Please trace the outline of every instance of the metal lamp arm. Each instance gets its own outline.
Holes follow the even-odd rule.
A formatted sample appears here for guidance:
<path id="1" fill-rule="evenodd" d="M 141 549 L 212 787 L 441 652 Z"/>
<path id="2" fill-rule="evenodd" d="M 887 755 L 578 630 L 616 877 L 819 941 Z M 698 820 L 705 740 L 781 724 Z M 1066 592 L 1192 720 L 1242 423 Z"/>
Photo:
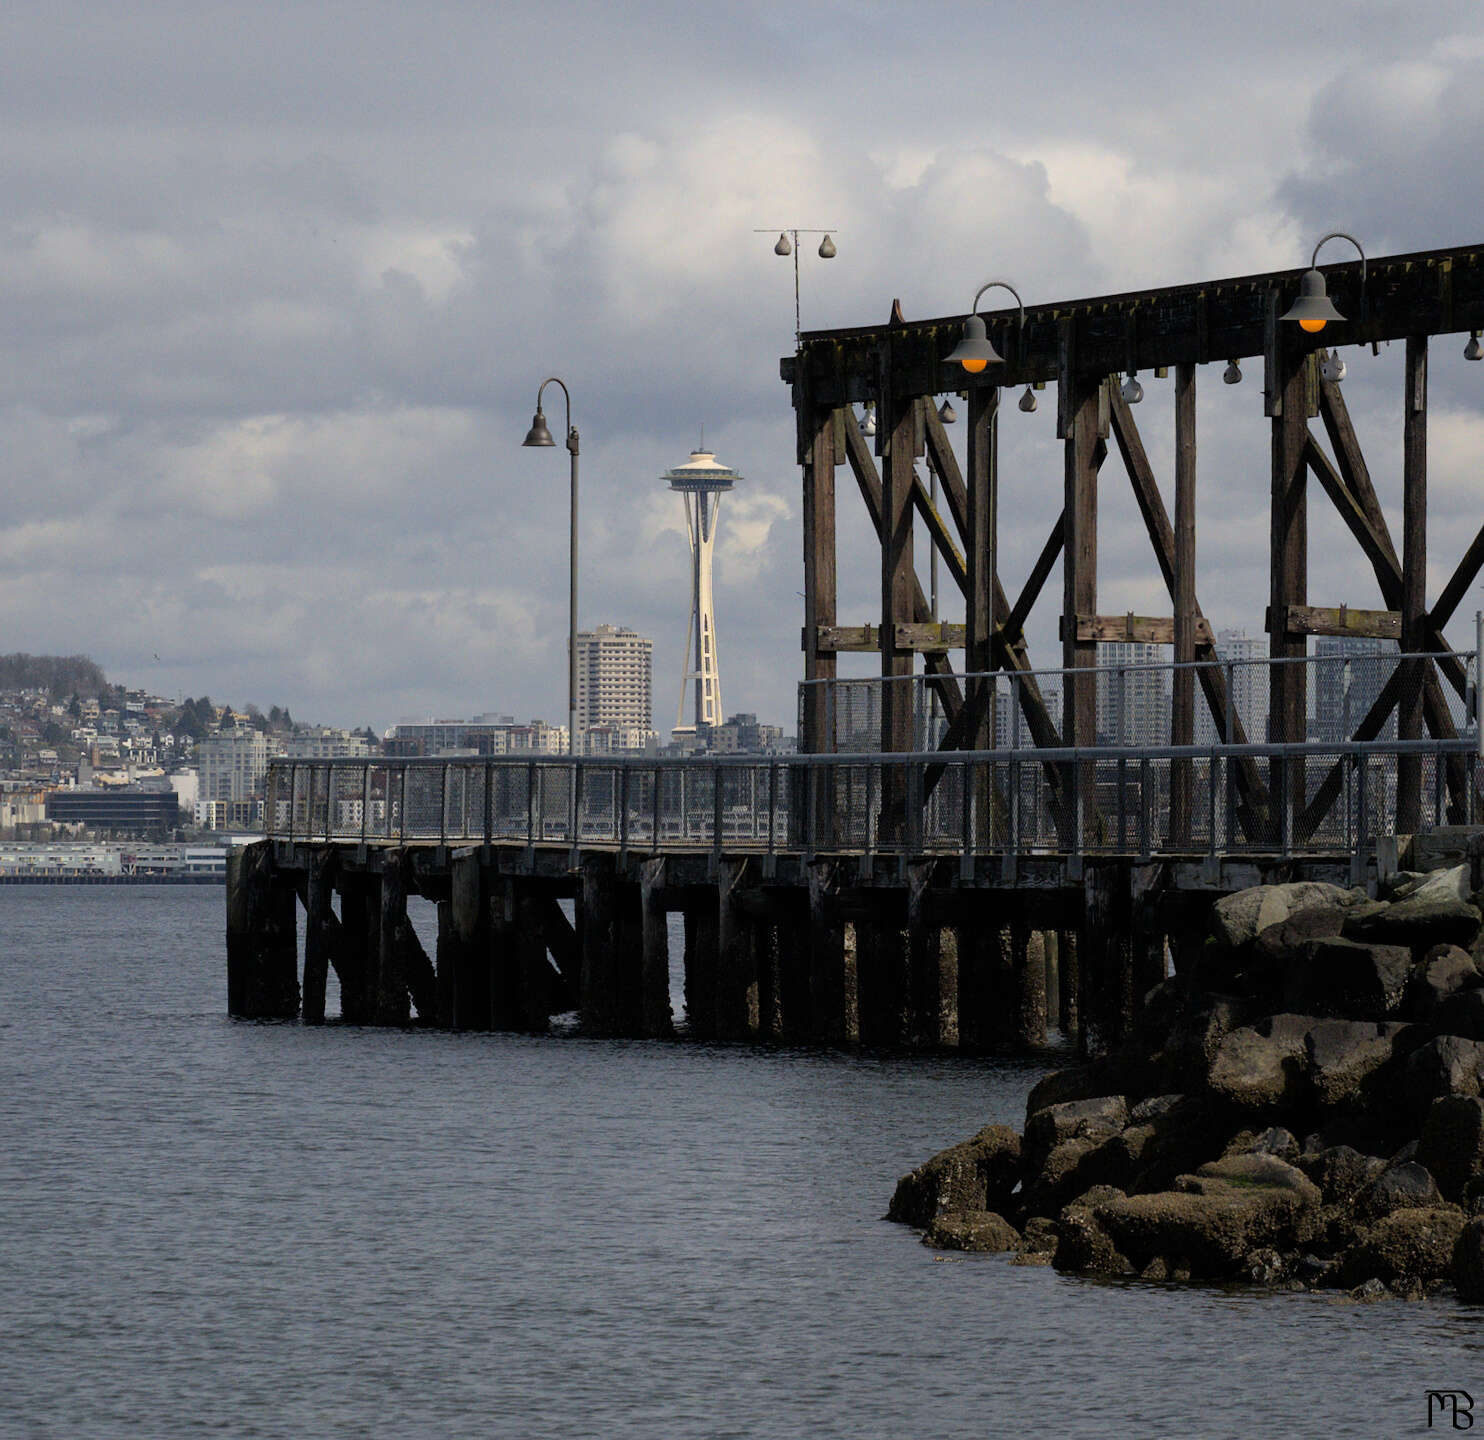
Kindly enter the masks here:
<path id="1" fill-rule="evenodd" d="M 1016 289 L 1010 283 L 1000 280 L 991 280 L 984 283 L 975 294 L 970 314 L 977 314 L 980 299 L 987 290 L 994 288 L 1003 288 L 1013 295 L 1017 302 L 1018 312 L 1018 325 L 1017 332 L 1018 336 L 1023 336 L 1024 320 L 1024 305 Z"/>
<path id="2" fill-rule="evenodd" d="M 1317 259 L 1320 248 L 1328 241 L 1334 239 L 1340 239 L 1347 240 L 1354 245 L 1360 255 L 1362 265 L 1361 280 L 1362 292 L 1365 285 L 1367 264 L 1365 253 L 1359 242 L 1352 236 L 1345 232 L 1330 232 L 1321 238 L 1315 246 L 1311 260 L 1311 269 L 1317 268 Z"/>
<path id="3" fill-rule="evenodd" d="M 562 389 L 566 403 L 566 447 L 573 456 L 579 454 L 579 440 L 578 433 L 571 424 L 570 393 L 565 383 L 560 377 L 552 376 L 544 380 L 539 387 L 537 407 L 539 413 L 542 409 L 542 397 L 547 384 L 556 383 Z"/>

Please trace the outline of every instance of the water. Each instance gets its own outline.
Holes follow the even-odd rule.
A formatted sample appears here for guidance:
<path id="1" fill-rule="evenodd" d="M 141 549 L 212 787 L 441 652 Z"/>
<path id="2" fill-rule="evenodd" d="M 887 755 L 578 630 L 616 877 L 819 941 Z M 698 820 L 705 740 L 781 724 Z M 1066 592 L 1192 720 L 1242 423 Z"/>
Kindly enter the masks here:
<path id="1" fill-rule="evenodd" d="M 565 1437 L 820 1437 L 1396 1435 L 1426 1430 L 1426 1387 L 1461 1387 L 1484 1399 L 1481 1312 L 1451 1301 L 1358 1307 L 1323 1298 L 1081 1281 L 993 1257 L 936 1257 L 908 1230 L 880 1220 L 898 1173 L 990 1120 L 1017 1121 L 1040 1066 L 643 1043 L 371 1031 L 232 1022 L 225 1017 L 222 893 L 218 890 L 5 888 L 0 894 L 0 1436 Z"/>

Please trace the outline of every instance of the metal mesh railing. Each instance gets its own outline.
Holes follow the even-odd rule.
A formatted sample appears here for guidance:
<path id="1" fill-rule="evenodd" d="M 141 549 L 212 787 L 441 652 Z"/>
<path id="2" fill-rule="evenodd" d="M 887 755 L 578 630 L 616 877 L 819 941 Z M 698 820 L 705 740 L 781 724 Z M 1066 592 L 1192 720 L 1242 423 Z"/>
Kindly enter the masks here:
<path id="1" fill-rule="evenodd" d="M 308 841 L 512 843 L 651 850 L 956 855 L 1311 853 L 1358 854 L 1382 835 L 1484 820 L 1478 752 L 1470 741 L 1372 741 L 1290 745 L 1027 748 L 891 756 L 866 754 L 658 761 L 640 759 L 526 760 L 274 761 L 269 767 L 265 812 L 269 835 Z"/>
<path id="2" fill-rule="evenodd" d="M 1394 641 L 1321 640 L 1315 655 L 1274 660 L 1239 654 L 1178 667 L 1159 655 L 1170 647 L 1121 643 L 1100 645 L 1099 664 L 1088 668 L 954 675 L 830 679 L 800 683 L 798 711 L 799 735 L 811 737 L 813 751 L 852 754 L 936 750 L 950 733 L 957 696 L 982 697 L 974 731 L 986 747 L 1012 749 L 1033 744 L 1031 712 L 1038 710 L 1065 739 L 1067 703 L 1081 700 L 1091 708 L 1092 734 L 1080 737 L 1084 743 L 1113 748 L 1147 748 L 1171 744 L 1175 675 L 1189 670 L 1193 694 L 1191 743 L 1204 747 L 1222 743 L 1262 744 L 1272 739 L 1336 744 L 1349 740 L 1415 738 L 1450 729 L 1458 736 L 1474 733 L 1474 722 L 1467 701 L 1474 684 L 1474 653 L 1402 656 Z M 892 710 L 890 730 L 883 724 L 885 711 Z M 897 737 L 892 745 L 882 745 L 887 732 Z"/>

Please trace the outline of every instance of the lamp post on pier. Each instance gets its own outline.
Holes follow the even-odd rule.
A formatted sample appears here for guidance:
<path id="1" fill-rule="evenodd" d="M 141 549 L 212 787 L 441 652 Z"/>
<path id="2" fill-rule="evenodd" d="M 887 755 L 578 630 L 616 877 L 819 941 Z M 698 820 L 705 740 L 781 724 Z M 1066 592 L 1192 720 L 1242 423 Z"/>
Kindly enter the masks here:
<path id="1" fill-rule="evenodd" d="M 577 714 L 577 661 L 576 648 L 578 605 L 578 474 L 579 434 L 571 424 L 570 393 L 566 385 L 559 377 L 552 376 L 543 381 L 538 391 L 538 401 L 531 428 L 522 443 L 528 447 L 553 447 L 555 442 L 547 426 L 542 407 L 542 397 L 547 384 L 559 384 L 566 399 L 566 418 L 567 424 L 565 444 L 570 456 L 570 537 L 568 703 L 569 721 L 569 753 L 575 757 L 581 753 Z"/>

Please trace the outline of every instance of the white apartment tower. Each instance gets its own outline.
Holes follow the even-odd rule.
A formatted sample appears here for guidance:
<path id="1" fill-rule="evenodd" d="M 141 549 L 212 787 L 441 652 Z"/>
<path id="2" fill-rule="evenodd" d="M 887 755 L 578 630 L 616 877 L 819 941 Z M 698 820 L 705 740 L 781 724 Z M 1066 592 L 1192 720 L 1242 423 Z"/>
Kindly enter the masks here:
<path id="1" fill-rule="evenodd" d="M 661 476 L 682 497 L 692 554 L 691 599 L 676 732 L 692 733 L 702 725 L 719 726 L 724 720 L 717 655 L 713 592 L 713 557 L 720 498 L 742 477 L 732 469 L 718 464 L 712 452 L 699 448 L 691 453 L 690 460 Z M 686 690 L 694 684 L 694 710 L 689 724 L 686 717 Z"/>
<path id="2" fill-rule="evenodd" d="M 622 730 L 648 732 L 652 727 L 652 640 L 627 627 L 602 624 L 591 630 L 577 632 L 577 710 L 580 727 L 586 732 L 605 725 Z"/>

